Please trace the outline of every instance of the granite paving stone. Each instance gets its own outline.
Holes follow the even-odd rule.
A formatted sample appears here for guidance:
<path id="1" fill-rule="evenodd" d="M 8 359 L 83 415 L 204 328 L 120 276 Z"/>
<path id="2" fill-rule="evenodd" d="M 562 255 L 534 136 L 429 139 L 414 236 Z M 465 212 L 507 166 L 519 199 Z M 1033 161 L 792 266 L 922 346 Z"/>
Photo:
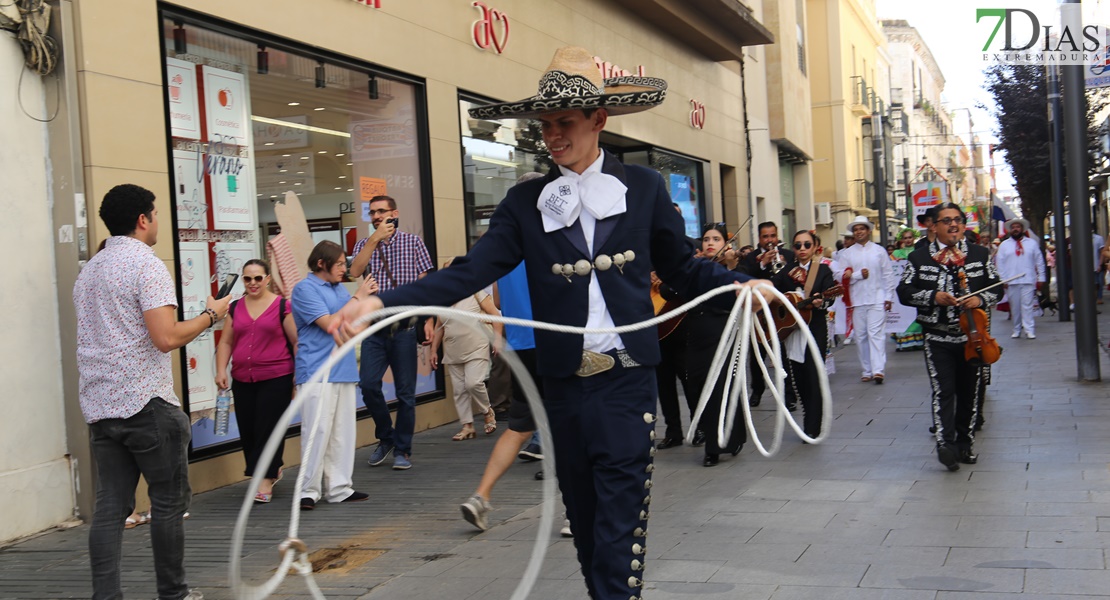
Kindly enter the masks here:
<path id="1" fill-rule="evenodd" d="M 713 470 L 699 466 L 704 449 L 684 446 L 657 453 L 643 595 L 650 600 L 709 598 L 736 600 L 1075 600 L 1110 597 L 1110 412 L 1105 385 L 1076 382 L 1073 324 L 1042 317 L 1037 340 L 1003 340 L 1006 352 L 994 369 L 985 409 L 986 427 L 975 437 L 979 463 L 950 474 L 935 458 L 928 382 L 919 352 L 889 353 L 886 385 L 859 384 L 856 349 L 849 345 L 833 350 L 839 372 L 830 378 L 834 395 L 832 429 L 823 445 L 804 445 L 788 431 L 776 456 L 761 457 L 750 442 L 739 457 L 727 457 Z M 440 598 L 494 600 L 510 597 L 520 581 L 539 535 L 542 490 L 533 477 L 540 465 L 516 465 L 495 488 L 489 531 L 479 532 L 460 518 L 458 505 L 473 492 L 496 436 L 459 443 L 449 441 L 454 424 L 417 434 L 415 468 L 403 473 L 364 467 L 372 446 L 356 451 L 355 486 L 371 493 L 371 501 L 357 505 L 326 505 L 302 516 L 301 535 L 318 558 L 316 580 L 332 600 L 395 600 Z M 0 599 L 87 598 L 90 594 L 86 525 L 47 532 L 0 547 Z M 210 600 L 231 600 L 227 573 L 228 537 L 247 485 L 239 483 L 194 497 L 185 558 L 190 582 Z M 289 516 L 292 490 L 289 479 L 276 489 L 275 503 L 253 508 L 242 559 L 245 580 L 258 583 L 273 573 Z M 544 600 L 580 600 L 586 593 L 572 540 L 560 538 L 556 522 L 531 597 Z M 122 580 L 127 598 L 155 597 L 149 526 L 124 531 Z M 769 444 L 773 428 L 773 402 L 752 410 L 757 433 Z M 277 600 L 308 598 L 304 580 L 290 575 L 272 597 Z M 1100 317 L 1100 331 L 1110 331 L 1110 313 Z M 1101 355 L 1103 372 L 1110 376 L 1110 360 Z"/>

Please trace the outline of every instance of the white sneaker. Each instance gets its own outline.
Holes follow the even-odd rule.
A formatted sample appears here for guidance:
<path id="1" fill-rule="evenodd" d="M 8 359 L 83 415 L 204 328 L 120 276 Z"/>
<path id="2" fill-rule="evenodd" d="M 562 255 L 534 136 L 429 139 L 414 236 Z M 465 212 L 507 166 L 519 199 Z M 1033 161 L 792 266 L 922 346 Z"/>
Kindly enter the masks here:
<path id="1" fill-rule="evenodd" d="M 1016 339 L 1020 338 L 1020 332 L 1021 331 L 1012 333 L 1011 338 L 1012 339 Z"/>
<path id="2" fill-rule="evenodd" d="M 479 495 L 475 495 L 459 506 L 465 520 L 473 525 L 480 530 L 484 531 L 488 529 L 488 522 L 487 517 L 492 508 L 489 502 Z"/>
<path id="3" fill-rule="evenodd" d="M 571 528 L 569 519 L 564 519 L 564 523 L 560 530 L 560 535 L 566 538 L 570 538 L 574 537 Z"/>
<path id="4" fill-rule="evenodd" d="M 1030 332 L 1026 332 L 1026 338 L 1031 340 L 1036 339 L 1036 337 L 1034 333 Z"/>

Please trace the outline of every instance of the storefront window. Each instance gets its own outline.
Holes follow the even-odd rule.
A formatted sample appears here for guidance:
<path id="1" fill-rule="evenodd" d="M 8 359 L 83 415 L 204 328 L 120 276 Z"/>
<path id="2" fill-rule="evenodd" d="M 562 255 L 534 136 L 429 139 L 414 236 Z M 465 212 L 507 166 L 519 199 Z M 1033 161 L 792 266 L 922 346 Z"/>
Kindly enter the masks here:
<path id="1" fill-rule="evenodd" d="M 537 121 L 525 119 L 510 119 L 495 121 L 480 120 L 469 117 L 467 110 L 485 103 L 463 98 L 459 100 L 461 130 L 464 153 L 464 200 L 469 248 L 488 229 L 489 219 L 496 207 L 521 175 L 536 171 L 546 173 L 550 166 Z"/>
<path id="2" fill-rule="evenodd" d="M 322 58 L 288 47 L 281 47 L 223 32 L 218 26 L 196 23 L 169 16 L 163 20 L 168 116 L 170 127 L 177 245 L 182 294 L 181 317 L 190 318 L 202 311 L 206 300 L 227 273 L 240 273 L 244 261 L 267 256 L 267 245 L 285 226 L 306 233 L 298 237 L 309 247 L 323 240 L 336 241 L 350 254 L 355 243 L 369 233 L 368 199 L 384 193 L 397 199 L 402 230 L 422 236 L 431 245 L 431 232 L 425 232 L 425 205 L 429 205 L 422 188 L 420 134 L 423 88 L 418 83 Z M 215 437 L 212 424 L 216 393 L 214 382 L 216 332 L 207 332 L 186 347 L 186 400 L 193 422 L 194 449 L 236 441 L 238 434 L 233 412 L 229 436 Z M 425 363 L 418 381 L 417 394 L 437 391 L 436 376 Z M 302 210 L 274 210 L 292 192 Z M 238 297 L 244 292 L 240 282 L 231 293 Z M 385 395 L 392 398 L 392 384 L 387 380 Z M 295 232 L 283 238 L 295 241 Z"/>
<path id="3" fill-rule="evenodd" d="M 666 183 L 673 203 L 677 204 L 685 223 L 686 235 L 700 240 L 703 224 L 709 219 L 703 218 L 706 214 L 705 204 L 703 196 L 703 162 L 655 148 L 644 150 L 623 152 L 624 163 L 645 166 L 660 172 Z"/>

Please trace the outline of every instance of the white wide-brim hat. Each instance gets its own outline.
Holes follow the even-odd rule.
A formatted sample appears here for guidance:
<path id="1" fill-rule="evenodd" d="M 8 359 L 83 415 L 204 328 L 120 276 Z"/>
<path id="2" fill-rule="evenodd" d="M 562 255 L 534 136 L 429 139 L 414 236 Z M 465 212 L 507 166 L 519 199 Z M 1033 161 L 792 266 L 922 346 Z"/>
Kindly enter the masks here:
<path id="1" fill-rule="evenodd" d="M 867 226 L 869 230 L 873 230 L 873 224 L 869 221 L 867 217 L 863 215 L 857 215 L 854 220 L 849 223 L 847 230 L 850 235 L 855 225 L 863 225 Z"/>
<path id="2" fill-rule="evenodd" d="M 550 65 L 540 79 L 537 95 L 515 102 L 497 103 L 468 110 L 471 118 L 482 119 L 530 118 L 544 114 L 577 109 L 586 110 L 604 108 L 611 115 L 622 115 L 647 110 L 662 103 L 665 99 L 667 84 L 663 79 L 649 77 L 629 76 L 604 79 L 591 54 L 585 48 L 569 46 L 557 50 Z"/>
<path id="3" fill-rule="evenodd" d="M 1024 231 L 1030 231 L 1030 221 L 1020 217 L 1016 217 L 1005 222 L 1005 229 L 1009 229 L 1012 224 L 1016 223 L 1020 223 L 1023 227 Z"/>

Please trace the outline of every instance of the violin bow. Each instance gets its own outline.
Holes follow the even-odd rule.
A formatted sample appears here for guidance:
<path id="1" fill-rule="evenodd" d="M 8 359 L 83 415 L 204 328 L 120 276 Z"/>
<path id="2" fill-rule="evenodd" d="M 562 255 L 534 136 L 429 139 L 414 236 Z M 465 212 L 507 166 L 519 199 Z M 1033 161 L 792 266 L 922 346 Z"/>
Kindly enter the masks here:
<path id="1" fill-rule="evenodd" d="M 726 244 L 713 255 L 713 260 L 715 260 L 721 256 L 723 252 L 732 246 L 735 240 L 738 240 L 738 233 L 751 222 L 754 215 L 748 217 L 748 219 L 738 227 L 736 231 L 731 235 L 729 240 L 726 240 Z"/>
<path id="2" fill-rule="evenodd" d="M 1021 275 L 1017 275 L 998 282 L 985 287 L 975 292 L 977 294 L 994 288 L 1005 284 L 1016 279 L 1026 276 L 1023 274 Z"/>

